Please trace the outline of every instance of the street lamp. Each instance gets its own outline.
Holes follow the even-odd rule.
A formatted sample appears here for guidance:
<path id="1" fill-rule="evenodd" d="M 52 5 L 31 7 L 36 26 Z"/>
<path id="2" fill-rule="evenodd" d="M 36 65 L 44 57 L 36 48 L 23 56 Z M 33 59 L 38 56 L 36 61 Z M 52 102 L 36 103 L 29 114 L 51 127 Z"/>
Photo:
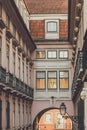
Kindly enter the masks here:
<path id="1" fill-rule="evenodd" d="M 66 118 L 70 118 L 75 125 L 76 123 L 78 127 L 78 116 L 69 116 L 65 115 L 66 113 L 66 105 L 63 103 L 61 103 L 60 108 L 60 114 L 61 114 L 63 118 L 68 119 Z"/>
<path id="2" fill-rule="evenodd" d="M 66 107 L 64 103 L 63 102 L 60 106 L 60 113 L 63 117 L 66 113 Z"/>

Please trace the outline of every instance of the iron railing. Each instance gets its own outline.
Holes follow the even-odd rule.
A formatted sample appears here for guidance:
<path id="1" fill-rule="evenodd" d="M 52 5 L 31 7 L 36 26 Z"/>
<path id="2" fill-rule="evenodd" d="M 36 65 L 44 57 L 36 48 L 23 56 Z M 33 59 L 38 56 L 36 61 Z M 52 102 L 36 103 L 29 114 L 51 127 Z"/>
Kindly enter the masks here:
<path id="1" fill-rule="evenodd" d="M 33 88 L 30 87 L 19 79 L 13 75 L 11 73 L 7 72 L 6 71 L 3 67 L 0 66 L 0 83 L 2 83 L 2 85 L 6 86 L 4 87 L 8 87 L 9 86 L 13 91 L 13 89 L 18 91 L 26 95 L 26 96 L 30 96 L 28 97 L 33 98 Z"/>
<path id="2" fill-rule="evenodd" d="M 72 97 L 74 100 L 75 97 L 78 93 L 81 88 L 82 81 L 81 80 L 83 72 L 83 52 L 79 50 L 77 55 L 76 66 L 75 66 L 73 79 L 72 86 Z"/>
<path id="3" fill-rule="evenodd" d="M 87 30 L 86 32 L 84 40 L 83 48 L 82 52 L 83 50 L 83 68 L 84 74 L 87 68 Z"/>

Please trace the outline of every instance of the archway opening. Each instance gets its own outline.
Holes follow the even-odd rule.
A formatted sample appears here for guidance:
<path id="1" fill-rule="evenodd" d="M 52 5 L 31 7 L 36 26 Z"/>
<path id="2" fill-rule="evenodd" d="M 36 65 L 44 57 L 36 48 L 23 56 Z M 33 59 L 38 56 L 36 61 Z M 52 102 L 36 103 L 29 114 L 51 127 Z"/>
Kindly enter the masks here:
<path id="1" fill-rule="evenodd" d="M 65 117 L 62 117 L 61 113 L 60 115 L 60 110 L 57 108 L 50 108 L 52 109 L 47 109 L 40 112 L 36 117 L 34 123 L 34 129 L 32 130 L 72 130 L 72 122 L 67 113 L 66 113 Z"/>

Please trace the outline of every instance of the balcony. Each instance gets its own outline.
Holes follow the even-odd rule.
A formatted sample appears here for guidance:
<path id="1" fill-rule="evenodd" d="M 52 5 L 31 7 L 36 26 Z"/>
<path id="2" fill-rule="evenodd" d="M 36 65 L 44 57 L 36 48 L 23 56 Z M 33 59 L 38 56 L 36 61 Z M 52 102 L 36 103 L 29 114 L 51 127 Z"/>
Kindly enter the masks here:
<path id="1" fill-rule="evenodd" d="M 33 89 L 27 85 L 19 79 L 10 73 L 5 71 L 7 70 L 3 69 L 4 68 L 0 66 L 0 88 L 6 91 L 10 91 L 10 93 L 15 93 L 15 94 L 25 98 L 33 99 Z"/>
<path id="2" fill-rule="evenodd" d="M 83 71 L 83 52 L 82 51 L 78 51 L 77 57 L 76 64 L 74 71 L 74 74 L 72 86 L 72 99 L 74 100 L 77 96 L 81 90 L 82 89 L 82 85 Z"/>
<path id="3" fill-rule="evenodd" d="M 84 80 L 86 80 L 87 82 L 87 29 L 86 32 L 84 39 L 83 50 L 83 66 L 84 76 Z"/>

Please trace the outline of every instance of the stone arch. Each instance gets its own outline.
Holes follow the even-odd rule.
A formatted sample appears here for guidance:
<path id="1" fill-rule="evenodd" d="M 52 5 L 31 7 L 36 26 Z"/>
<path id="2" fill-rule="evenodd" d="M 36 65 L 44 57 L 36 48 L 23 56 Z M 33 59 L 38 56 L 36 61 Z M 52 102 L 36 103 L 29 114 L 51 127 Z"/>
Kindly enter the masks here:
<path id="1" fill-rule="evenodd" d="M 51 108 L 47 108 L 45 109 L 40 111 L 36 116 L 33 122 L 33 130 L 39 130 L 39 122 L 42 115 L 46 112 L 50 110 L 57 109 L 60 111 L 60 109 L 56 107 L 49 107 Z M 68 113 L 66 113 L 68 117 L 69 117 Z M 72 122 L 70 118 L 69 118 L 71 122 L 72 125 Z M 67 130 L 67 129 L 66 128 L 66 130 Z"/>

